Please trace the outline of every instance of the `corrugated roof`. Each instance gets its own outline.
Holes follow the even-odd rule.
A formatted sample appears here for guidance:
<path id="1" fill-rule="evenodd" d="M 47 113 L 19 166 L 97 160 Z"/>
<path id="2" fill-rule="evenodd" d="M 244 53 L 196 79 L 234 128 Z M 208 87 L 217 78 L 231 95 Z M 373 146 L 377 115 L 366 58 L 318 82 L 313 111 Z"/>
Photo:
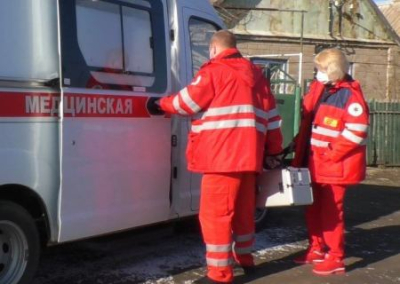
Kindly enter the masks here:
<path id="1" fill-rule="evenodd" d="M 301 33 L 301 15 L 300 11 L 307 11 L 304 15 L 304 19 L 303 34 L 304 38 L 317 39 L 354 40 L 362 42 L 391 43 L 395 42 L 400 44 L 399 36 L 395 33 L 386 19 L 373 1 L 374 0 L 351 0 L 341 1 L 319 0 L 298 0 L 294 1 L 270 0 L 224 0 L 221 4 L 217 5 L 220 14 L 228 27 L 238 34 L 262 36 L 299 37 Z M 245 9 L 238 10 L 234 7 L 244 7 Z M 216 2 L 222 1 L 214 0 Z"/>
<path id="2" fill-rule="evenodd" d="M 385 5 L 380 5 L 379 7 L 382 12 L 398 35 L 400 35 L 400 1 L 395 1 L 394 3 Z"/>

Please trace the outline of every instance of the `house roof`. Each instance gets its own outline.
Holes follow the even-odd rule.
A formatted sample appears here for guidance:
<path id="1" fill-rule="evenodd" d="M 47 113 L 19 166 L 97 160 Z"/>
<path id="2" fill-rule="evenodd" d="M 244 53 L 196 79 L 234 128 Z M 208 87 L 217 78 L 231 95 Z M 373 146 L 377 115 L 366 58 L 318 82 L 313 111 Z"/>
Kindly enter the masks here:
<path id="1" fill-rule="evenodd" d="M 300 0 L 292 1 L 270 0 L 210 0 L 217 7 L 220 14 L 228 27 L 237 34 L 257 36 L 272 36 L 292 38 L 299 38 L 302 34 L 304 38 L 327 40 L 346 40 L 363 42 L 392 44 L 396 43 L 400 45 L 400 39 L 380 10 L 373 0 L 350 0 L 342 1 L 320 0 Z M 302 25 L 302 10 L 304 14 L 304 25 Z M 238 7 L 246 9 L 237 10 Z"/>
<path id="2" fill-rule="evenodd" d="M 381 10 L 383 14 L 391 25 L 398 35 L 400 35 L 400 0 L 397 0 L 390 4 L 383 5 L 379 5 L 379 9 Z"/>

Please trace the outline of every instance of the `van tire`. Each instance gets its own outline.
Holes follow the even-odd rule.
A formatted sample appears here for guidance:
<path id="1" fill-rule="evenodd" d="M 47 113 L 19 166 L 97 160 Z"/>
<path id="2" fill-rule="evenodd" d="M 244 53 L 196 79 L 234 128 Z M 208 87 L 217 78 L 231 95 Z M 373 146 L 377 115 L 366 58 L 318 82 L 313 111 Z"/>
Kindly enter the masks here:
<path id="1" fill-rule="evenodd" d="M 30 283 L 34 276 L 39 263 L 40 253 L 40 240 L 38 230 L 32 217 L 24 208 L 14 202 L 6 201 L 0 201 L 0 283 L 5 284 L 25 284 Z"/>

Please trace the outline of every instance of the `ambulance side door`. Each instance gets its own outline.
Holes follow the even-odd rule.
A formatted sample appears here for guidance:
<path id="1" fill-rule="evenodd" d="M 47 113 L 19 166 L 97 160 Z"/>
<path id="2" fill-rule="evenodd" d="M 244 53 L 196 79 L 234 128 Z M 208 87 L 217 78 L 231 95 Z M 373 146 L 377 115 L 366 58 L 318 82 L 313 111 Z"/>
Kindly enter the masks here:
<path id="1" fill-rule="evenodd" d="M 58 241 L 66 241 L 113 232 L 167 220 L 171 215 L 170 185 L 171 171 L 171 119 L 162 115 L 151 115 L 146 107 L 149 97 L 161 97 L 169 93 L 171 88 L 170 63 L 167 11 L 165 0 L 134 0 L 130 1 L 110 0 L 60 0 L 62 71 L 62 130 L 60 134 L 62 142 L 61 170 L 62 180 L 59 201 L 60 236 Z"/>
<path id="2" fill-rule="evenodd" d="M 186 79 L 184 85 L 188 85 L 202 65 L 209 60 L 209 42 L 213 33 L 220 29 L 223 25 L 222 21 L 216 14 L 212 7 L 199 2 L 197 4 L 192 1 L 187 1 L 177 0 L 178 6 L 179 24 L 181 31 L 181 49 L 184 54 L 182 64 Z M 199 205 L 201 174 L 193 173 L 187 171 L 187 166 L 185 161 L 181 161 L 179 169 L 181 173 L 180 178 L 187 177 L 190 181 L 189 185 L 190 191 L 190 211 L 198 211 Z M 187 136 L 191 127 L 191 118 L 181 121 L 180 128 L 182 135 Z M 186 147 L 181 147 L 180 157 L 185 157 L 184 151 Z"/>

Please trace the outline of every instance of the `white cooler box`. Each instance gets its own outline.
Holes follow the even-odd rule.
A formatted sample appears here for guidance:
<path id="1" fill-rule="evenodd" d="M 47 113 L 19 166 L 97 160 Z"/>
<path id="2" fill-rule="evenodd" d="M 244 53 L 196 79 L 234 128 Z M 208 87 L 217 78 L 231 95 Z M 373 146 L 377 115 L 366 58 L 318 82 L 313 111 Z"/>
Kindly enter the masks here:
<path id="1" fill-rule="evenodd" d="M 305 205 L 313 204 L 313 199 L 310 175 L 308 168 L 299 168 L 290 167 L 282 169 L 266 170 L 259 175 L 257 179 L 257 208 L 282 206 Z"/>

